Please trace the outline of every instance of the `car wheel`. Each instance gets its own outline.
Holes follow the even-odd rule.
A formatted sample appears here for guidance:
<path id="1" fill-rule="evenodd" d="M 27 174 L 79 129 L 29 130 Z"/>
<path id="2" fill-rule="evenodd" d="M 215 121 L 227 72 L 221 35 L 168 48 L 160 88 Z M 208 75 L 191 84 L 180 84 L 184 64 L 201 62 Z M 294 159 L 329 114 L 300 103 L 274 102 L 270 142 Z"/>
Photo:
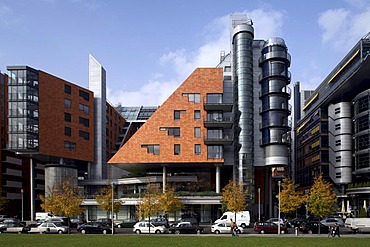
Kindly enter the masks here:
<path id="1" fill-rule="evenodd" d="M 136 230 L 135 233 L 137 234 L 141 234 L 141 231 L 140 230 Z"/>
<path id="2" fill-rule="evenodd" d="M 265 230 L 261 230 L 260 233 L 261 234 L 265 234 Z"/>
<path id="3" fill-rule="evenodd" d="M 281 230 L 281 234 L 285 234 L 285 230 Z"/>
<path id="4" fill-rule="evenodd" d="M 160 230 L 156 230 L 155 233 L 157 234 L 161 234 L 161 231 Z"/>
<path id="5" fill-rule="evenodd" d="M 313 231 L 312 230 L 308 230 L 309 235 L 310 234 L 313 234 Z"/>
<path id="6" fill-rule="evenodd" d="M 201 230 L 199 229 L 196 231 L 197 235 L 200 235 L 201 234 Z"/>
<path id="7" fill-rule="evenodd" d="M 237 234 L 241 234 L 241 230 L 237 230 Z"/>
<path id="8" fill-rule="evenodd" d="M 64 231 L 60 230 L 59 229 L 58 234 L 63 234 L 63 232 Z"/>
<path id="9" fill-rule="evenodd" d="M 121 228 L 121 225 L 120 224 L 116 227 Z"/>
<path id="10" fill-rule="evenodd" d="M 244 222 L 241 226 L 241 227 L 246 228 L 247 227 L 245 223 Z"/>
<path id="11" fill-rule="evenodd" d="M 81 234 L 86 234 L 86 230 L 82 229 L 84 230 L 81 230 Z"/>
<path id="12" fill-rule="evenodd" d="M 215 234 L 220 234 L 220 232 L 221 231 L 217 230 L 216 229 Z"/>
<path id="13" fill-rule="evenodd" d="M 104 229 L 102 233 L 105 234 L 107 234 L 107 230 Z"/>
<path id="14" fill-rule="evenodd" d="M 175 233 L 175 234 L 179 235 L 177 234 L 180 234 L 180 230 L 176 230 Z"/>

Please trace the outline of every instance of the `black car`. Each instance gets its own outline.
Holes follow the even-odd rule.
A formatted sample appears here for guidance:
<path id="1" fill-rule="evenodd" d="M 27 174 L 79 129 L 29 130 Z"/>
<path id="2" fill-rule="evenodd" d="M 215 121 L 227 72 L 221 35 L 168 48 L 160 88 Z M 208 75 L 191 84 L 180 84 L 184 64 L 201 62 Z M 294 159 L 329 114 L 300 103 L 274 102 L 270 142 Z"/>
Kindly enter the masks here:
<path id="1" fill-rule="evenodd" d="M 171 233 L 180 234 L 200 234 L 204 232 L 204 228 L 200 226 L 191 224 L 192 223 L 186 222 L 182 222 L 180 223 L 179 223 L 175 226 L 171 226 L 169 229 L 170 234 Z"/>
<path id="2" fill-rule="evenodd" d="M 308 221 L 308 219 L 304 217 L 300 217 L 302 218 L 295 218 L 289 221 L 288 221 L 291 226 L 294 227 L 298 227 L 303 223 L 309 222 Z"/>
<path id="3" fill-rule="evenodd" d="M 318 231 L 319 227 L 318 227 L 320 224 L 320 233 L 329 233 L 329 227 L 324 225 L 319 222 L 315 222 L 311 221 L 313 222 L 306 222 L 302 223 L 299 227 L 299 230 L 303 233 L 311 233 L 309 234 L 316 233 L 317 235 Z"/>
<path id="4" fill-rule="evenodd" d="M 135 219 L 126 219 L 121 222 L 119 222 L 115 221 L 116 225 L 115 223 L 115 227 L 122 228 L 132 228 L 137 222 L 137 220 Z"/>
<path id="5" fill-rule="evenodd" d="M 175 226 L 180 223 L 184 222 L 188 222 L 192 224 L 193 225 L 199 225 L 199 223 L 198 219 L 193 217 L 188 217 L 190 218 L 182 218 L 178 221 L 171 223 L 170 227 L 171 225 L 171 227 Z"/>
<path id="6" fill-rule="evenodd" d="M 166 218 L 162 217 L 158 218 L 155 218 L 150 220 L 153 225 L 156 226 L 166 226 L 166 227 L 168 226 L 168 222 Z"/>
<path id="7" fill-rule="evenodd" d="M 79 226 L 78 231 L 82 234 L 111 234 L 112 232 L 111 228 L 107 226 L 100 224 L 82 224 L 84 225 L 80 225 L 80 228 Z"/>

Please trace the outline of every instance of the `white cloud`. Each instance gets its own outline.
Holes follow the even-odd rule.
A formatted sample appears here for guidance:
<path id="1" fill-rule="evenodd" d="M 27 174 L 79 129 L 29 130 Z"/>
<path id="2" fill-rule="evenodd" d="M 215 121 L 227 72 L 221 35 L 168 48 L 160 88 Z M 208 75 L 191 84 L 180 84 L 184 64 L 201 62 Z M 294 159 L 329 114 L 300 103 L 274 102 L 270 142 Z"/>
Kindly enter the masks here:
<path id="1" fill-rule="evenodd" d="M 183 81 L 198 67 L 214 67 L 219 63 L 220 51 L 230 52 L 230 32 L 229 28 L 230 14 L 214 19 L 204 30 L 203 35 L 204 44 L 194 51 L 189 51 L 184 48 L 180 48 L 162 55 L 159 59 L 159 63 L 164 67 L 169 68 L 176 72 L 175 78 L 171 78 L 166 80 L 166 76 L 160 77 L 161 80 L 153 76 L 153 79 L 147 83 L 136 92 L 115 91 L 113 92 L 108 91 L 110 101 L 116 104 L 121 101 L 123 105 L 161 105 Z M 283 22 L 283 12 L 271 10 L 257 9 L 244 12 L 248 17 L 253 19 L 255 30 L 258 30 L 255 35 L 255 39 L 267 39 L 275 36 L 281 33 L 281 29 Z"/>
<path id="2" fill-rule="evenodd" d="M 328 44 L 332 47 L 337 51 L 349 50 L 363 36 L 369 31 L 370 8 L 362 9 L 362 12 L 356 12 L 341 8 L 339 9 L 331 9 L 324 12 L 320 14 L 318 21 L 319 27 L 323 30 L 322 37 L 322 41 L 324 44 Z"/>

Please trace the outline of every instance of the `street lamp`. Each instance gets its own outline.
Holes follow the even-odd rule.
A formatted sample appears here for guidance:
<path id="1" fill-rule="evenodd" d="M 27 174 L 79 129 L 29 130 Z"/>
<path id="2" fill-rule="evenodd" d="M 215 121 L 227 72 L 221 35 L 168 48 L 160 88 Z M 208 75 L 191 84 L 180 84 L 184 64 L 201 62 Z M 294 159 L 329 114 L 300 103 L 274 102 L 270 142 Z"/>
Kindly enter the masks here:
<path id="1" fill-rule="evenodd" d="M 23 223 L 24 220 L 24 191 L 22 187 L 21 190 L 21 211 L 22 209 L 21 214 L 21 219 Z"/>
<path id="2" fill-rule="evenodd" d="M 261 221 L 261 217 L 260 204 L 260 188 L 258 188 L 258 221 Z"/>
<path id="3" fill-rule="evenodd" d="M 111 211 L 112 219 L 112 235 L 114 235 L 114 183 L 111 184 L 112 188 L 112 207 Z"/>
<path id="4" fill-rule="evenodd" d="M 278 208 L 278 235 L 280 235 L 280 221 L 281 215 L 280 216 L 281 209 L 280 211 L 281 202 L 280 198 L 281 194 L 280 196 L 280 191 L 281 181 L 278 181 L 278 186 L 279 198 L 278 196 L 279 201 Z"/>

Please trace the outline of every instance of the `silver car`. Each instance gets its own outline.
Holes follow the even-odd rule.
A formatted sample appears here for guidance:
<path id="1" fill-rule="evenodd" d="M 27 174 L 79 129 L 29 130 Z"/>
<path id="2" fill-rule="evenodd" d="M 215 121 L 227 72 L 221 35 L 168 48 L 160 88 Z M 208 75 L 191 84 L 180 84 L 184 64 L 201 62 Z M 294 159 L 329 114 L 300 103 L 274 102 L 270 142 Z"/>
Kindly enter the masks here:
<path id="1" fill-rule="evenodd" d="M 61 234 L 68 233 L 69 228 L 67 226 L 61 225 L 63 224 L 56 222 L 58 223 L 45 222 L 43 223 L 37 227 L 37 228 L 40 233 L 40 234 L 47 233 L 57 233 Z"/>

